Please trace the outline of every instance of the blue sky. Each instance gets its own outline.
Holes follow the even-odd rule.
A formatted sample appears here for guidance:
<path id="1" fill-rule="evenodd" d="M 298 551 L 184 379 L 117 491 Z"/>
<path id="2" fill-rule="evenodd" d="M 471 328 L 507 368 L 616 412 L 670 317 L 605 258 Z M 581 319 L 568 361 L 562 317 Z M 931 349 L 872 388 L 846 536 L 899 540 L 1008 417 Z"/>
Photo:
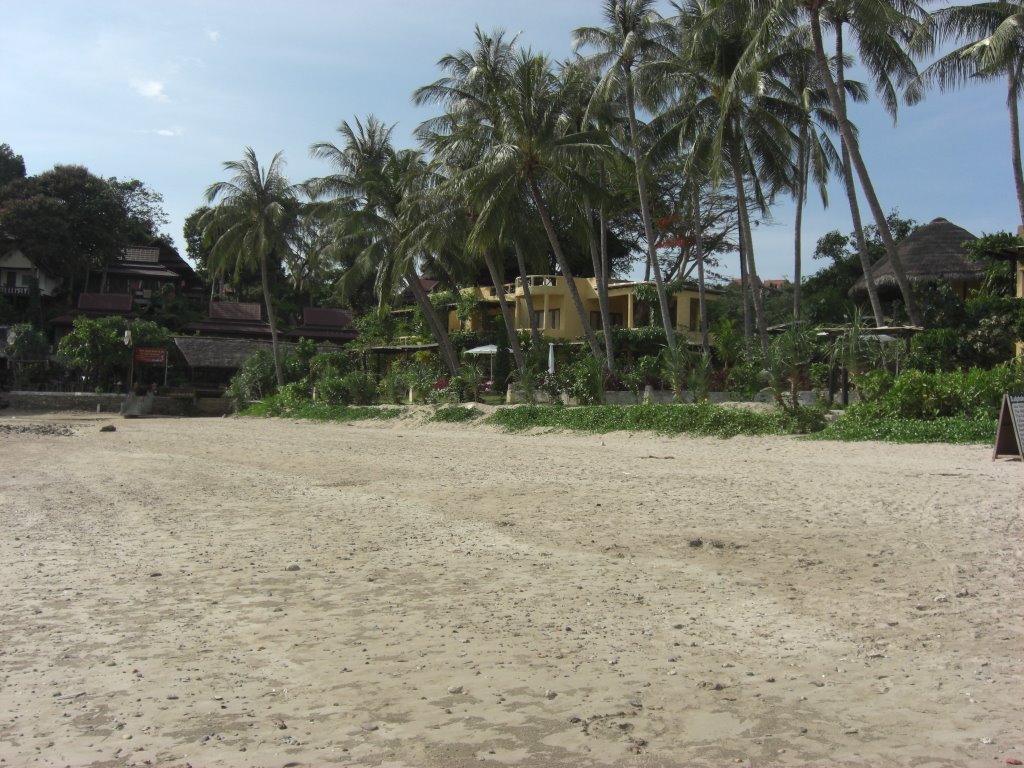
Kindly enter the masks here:
<path id="1" fill-rule="evenodd" d="M 412 146 L 411 130 L 433 111 L 411 105 L 412 90 L 437 78 L 436 60 L 445 53 L 472 45 L 473 24 L 521 33 L 521 42 L 559 58 L 570 54 L 572 28 L 601 23 L 598 0 L 446 0 L 432 3 L 419 0 L 248 2 L 47 1 L 6 3 L 0 41 L 5 63 L 0 70 L 0 138 L 25 158 L 30 175 L 62 163 L 83 164 L 97 175 L 140 179 L 164 196 L 171 236 L 182 246 L 181 225 L 210 183 L 223 179 L 222 161 L 240 158 L 245 147 L 253 146 L 262 162 L 282 150 L 293 182 L 324 174 L 329 168 L 307 155 L 312 142 L 336 140 L 339 121 L 373 113 L 396 127 L 396 142 Z M 1004 90 L 999 85 L 980 85 L 949 94 L 931 93 L 922 105 L 902 109 L 896 129 L 875 101 L 855 108 L 852 115 L 860 127 L 864 154 L 883 205 L 923 223 L 941 215 L 977 234 L 1016 229 L 1018 219 L 1009 164 L 1009 142 Z M 792 206 L 785 200 L 772 210 L 776 222 L 758 225 L 755 252 L 763 279 L 792 276 Z M 804 217 L 805 274 L 822 265 L 808 259 L 816 239 L 829 229 L 849 230 L 849 214 L 841 188 L 834 183 L 827 211 L 814 196 Z M 722 266 L 727 274 L 739 273 L 735 255 Z"/>

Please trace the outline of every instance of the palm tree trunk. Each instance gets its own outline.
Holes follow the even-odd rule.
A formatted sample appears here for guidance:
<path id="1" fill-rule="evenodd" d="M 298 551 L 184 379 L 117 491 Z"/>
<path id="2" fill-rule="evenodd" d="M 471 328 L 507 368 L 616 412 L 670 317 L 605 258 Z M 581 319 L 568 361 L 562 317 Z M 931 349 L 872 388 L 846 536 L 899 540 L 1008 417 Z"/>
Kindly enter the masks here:
<path id="1" fill-rule="evenodd" d="M 585 337 L 593 355 L 600 359 L 603 355 L 576 287 L 573 275 L 559 242 L 546 205 L 535 180 L 530 177 L 529 182 L 531 194 L 563 277 L 566 282 L 569 293 L 581 323 Z"/>
<path id="2" fill-rule="evenodd" d="M 434 337 L 438 344 L 441 355 L 449 372 L 453 376 L 458 376 L 460 368 L 455 353 L 447 333 L 441 324 L 417 273 L 410 267 L 405 275 L 405 279 L 428 323 Z"/>
<path id="3" fill-rule="evenodd" d="M 794 229 L 794 267 L 793 290 L 793 319 L 795 323 L 799 323 L 801 316 L 801 301 L 802 244 L 802 225 L 803 209 L 806 193 L 807 171 L 807 127 L 805 123 L 800 127 L 797 149 L 796 186 L 796 205 Z"/>
<path id="4" fill-rule="evenodd" d="M 843 170 L 843 179 L 848 199 L 858 252 L 875 321 L 876 327 L 881 327 L 885 325 L 884 315 L 873 273 L 873 269 L 861 218 L 853 176 L 849 152 L 844 139 L 840 136 Z M 842 24 L 837 24 L 836 33 L 837 88 L 843 103 L 844 115 L 846 104 L 845 75 Z"/>
<path id="5" fill-rule="evenodd" d="M 654 277 L 656 289 L 659 300 L 661 317 L 668 347 L 675 348 L 674 324 L 670 316 L 668 300 L 656 253 L 656 236 L 654 231 L 643 165 L 640 152 L 638 130 L 631 70 L 626 69 L 625 74 L 625 94 L 628 118 L 630 129 L 631 147 L 640 200 L 641 212 L 647 243 L 648 263 Z"/>
<path id="6" fill-rule="evenodd" d="M 1015 187 L 1022 224 L 1024 226 L 1024 170 L 1022 170 L 1017 87 L 1020 74 L 1016 69 L 1011 67 L 1008 71 L 1008 90 L 1007 107 L 1009 115 L 1011 138 L 1011 159 L 1013 170 Z"/>
<path id="7" fill-rule="evenodd" d="M 743 243 L 744 256 L 750 293 L 753 302 L 755 319 L 762 355 L 768 357 L 768 345 L 767 324 L 760 281 L 756 269 L 743 174 L 741 168 L 742 158 L 740 147 L 742 141 L 738 125 L 733 126 L 731 167 L 733 171 L 738 206 L 740 236 Z"/>
<path id="8" fill-rule="evenodd" d="M 272 302 L 268 276 L 267 257 L 260 258 L 261 283 L 265 304 L 267 311 L 268 322 L 271 332 L 272 348 L 277 386 L 280 387 L 284 385 L 283 373 L 281 363 L 276 320 Z"/>
<path id="9" fill-rule="evenodd" d="M 903 298 L 911 323 L 920 326 L 920 317 L 913 294 L 885 216 L 860 152 L 858 143 L 847 117 L 844 105 L 832 76 L 824 51 L 820 21 L 820 9 L 815 8 L 810 15 L 816 62 L 830 100 L 831 105 L 838 118 L 841 134 L 850 153 L 852 164 L 856 171 L 873 216 Z"/>
<path id="10" fill-rule="evenodd" d="M 532 292 L 529 283 L 527 267 L 525 260 L 525 255 L 518 238 L 514 243 L 518 266 L 523 287 L 524 297 L 527 309 L 529 323 L 530 327 L 532 347 L 535 350 L 539 349 L 542 342 L 536 319 L 532 297 Z"/>
<path id="11" fill-rule="evenodd" d="M 584 208 L 587 213 L 587 226 L 589 246 L 595 277 L 595 289 L 597 293 L 602 326 L 602 330 L 605 346 L 605 354 L 606 366 L 609 373 L 614 371 L 614 362 L 613 343 L 608 298 L 607 283 L 604 279 L 601 264 L 601 258 L 598 234 L 594 229 L 594 222 L 589 201 L 584 197 Z"/>
<path id="12" fill-rule="evenodd" d="M 695 241 L 694 245 L 696 264 L 698 276 L 698 288 L 702 347 L 702 351 L 707 354 L 710 350 L 708 316 L 705 292 L 705 280 L 703 242 L 703 225 L 700 200 L 700 190 L 699 186 L 694 189 L 694 207 L 695 217 L 694 221 Z"/>
<path id="13" fill-rule="evenodd" d="M 521 372 L 525 370 L 525 363 L 515 325 L 515 320 L 504 294 L 504 285 L 492 255 L 489 250 L 484 250 L 484 259 L 495 289 L 513 356 L 517 367 Z"/>
<path id="14" fill-rule="evenodd" d="M 753 335 L 753 328 L 750 283 L 748 277 L 745 256 L 746 249 L 739 218 L 739 205 L 737 201 L 737 228 L 739 236 L 738 246 L 740 266 L 740 278 L 743 313 L 744 342 L 746 349 L 750 346 Z"/>
<path id="15" fill-rule="evenodd" d="M 607 305 L 607 288 L 609 281 L 608 229 L 605 208 L 601 205 L 598 222 L 600 231 L 599 245 L 600 253 L 599 265 L 600 269 L 598 275 L 602 285 L 606 303 Z M 606 324 L 607 331 L 605 336 L 606 346 L 606 353 L 608 357 L 610 372 L 614 371 L 614 347 L 610 324 L 610 312 Z"/>

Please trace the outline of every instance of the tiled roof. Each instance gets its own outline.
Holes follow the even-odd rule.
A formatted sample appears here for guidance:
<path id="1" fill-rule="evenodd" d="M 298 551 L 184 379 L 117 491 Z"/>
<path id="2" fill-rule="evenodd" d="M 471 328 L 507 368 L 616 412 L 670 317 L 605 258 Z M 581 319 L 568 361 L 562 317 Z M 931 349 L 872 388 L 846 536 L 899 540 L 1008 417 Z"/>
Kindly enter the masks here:
<path id="1" fill-rule="evenodd" d="M 352 312 L 348 310 L 331 308 L 318 308 L 308 307 L 303 309 L 303 324 L 307 326 L 320 326 L 329 327 L 337 329 L 346 327 L 350 325 L 352 321 Z"/>
<path id="2" fill-rule="evenodd" d="M 116 312 L 131 312 L 133 305 L 133 298 L 131 294 L 100 293 L 83 293 L 79 295 L 78 310 L 94 312 L 99 311 Z"/>
<path id="3" fill-rule="evenodd" d="M 211 302 L 209 308 L 209 319 L 214 320 L 221 320 L 254 321 L 258 322 L 262 320 L 262 306 L 258 303 L 232 302 Z"/>

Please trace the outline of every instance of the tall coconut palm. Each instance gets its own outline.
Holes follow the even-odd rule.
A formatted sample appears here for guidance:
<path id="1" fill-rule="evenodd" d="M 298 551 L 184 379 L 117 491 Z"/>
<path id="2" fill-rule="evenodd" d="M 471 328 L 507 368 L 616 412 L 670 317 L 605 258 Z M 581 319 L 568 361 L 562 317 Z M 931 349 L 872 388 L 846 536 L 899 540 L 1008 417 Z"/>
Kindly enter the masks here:
<path id="1" fill-rule="evenodd" d="M 577 170 L 581 175 L 597 181 L 598 188 L 596 200 L 592 193 L 585 193 L 577 200 L 571 202 L 590 252 L 603 334 L 606 368 L 609 373 L 615 370 L 614 336 L 611 321 L 609 293 L 608 214 L 610 200 L 606 190 L 611 176 L 629 160 L 610 141 L 609 152 L 600 154 L 582 152 L 577 158 Z M 594 104 L 592 96 L 598 83 L 592 68 L 579 59 L 563 65 L 560 75 L 566 120 L 575 129 L 581 131 L 596 131 L 621 138 L 620 111 L 614 103 Z"/>
<path id="2" fill-rule="evenodd" d="M 762 18 L 762 23 L 748 50 L 753 58 L 758 58 L 757 49 L 771 46 L 803 17 L 809 22 L 819 74 L 839 123 L 840 132 L 886 251 L 911 322 L 919 325 L 920 316 L 893 237 L 860 149 L 859 139 L 849 118 L 824 45 L 822 28 L 837 5 L 856 37 L 860 63 L 873 77 L 876 91 L 886 109 L 895 116 L 898 88 L 905 87 L 917 77 L 917 70 L 905 47 L 911 40 L 920 36 L 921 22 L 926 15 L 920 4 L 912 0 L 750 0 L 750 4 Z"/>
<path id="3" fill-rule="evenodd" d="M 1024 225 L 1024 172 L 1022 168 L 1018 103 L 1024 87 L 1024 3 L 1019 0 L 1000 0 L 996 2 L 983 2 L 940 9 L 932 14 L 929 25 L 935 36 L 924 35 L 918 49 L 928 51 L 936 43 L 954 39 L 968 41 L 939 59 L 923 72 L 919 81 L 911 84 L 908 95 L 913 102 L 923 98 L 923 85 L 935 85 L 944 91 L 964 85 L 968 82 L 1005 80 L 1011 144 L 1011 165 L 1022 225 Z"/>
<path id="4" fill-rule="evenodd" d="M 637 68 L 665 57 L 668 53 L 662 40 L 669 30 L 654 8 L 654 0 L 603 0 L 602 11 L 607 27 L 580 27 L 574 31 L 575 48 L 588 47 L 596 50 L 588 57 L 593 66 L 602 72 L 602 78 L 594 92 L 595 101 L 599 103 L 621 98 L 629 128 L 629 144 L 634 167 L 647 248 L 647 262 L 655 281 L 662 323 L 670 347 L 675 348 L 675 328 L 669 310 L 668 298 L 656 252 L 657 243 L 647 184 L 648 171 L 642 147 L 641 130 L 637 114 L 637 103 L 635 79 Z"/>
<path id="5" fill-rule="evenodd" d="M 500 94 L 496 125 L 482 127 L 495 139 L 478 142 L 482 150 L 477 164 L 465 170 L 465 187 L 477 216 L 474 228 L 475 233 L 499 230 L 498 222 L 504 218 L 507 211 L 517 209 L 526 196 L 540 219 L 591 351 L 599 359 L 602 353 L 575 283 L 574 276 L 561 244 L 549 200 L 552 191 L 561 199 L 573 198 L 589 190 L 596 193 L 596 187 L 577 170 L 579 155 L 606 151 L 606 138 L 600 133 L 575 131 L 565 118 L 562 108 L 560 84 L 547 57 L 522 49 L 517 51 L 507 85 Z"/>
<path id="6" fill-rule="evenodd" d="M 445 55 L 437 64 L 446 74 L 434 83 L 417 89 L 413 96 L 415 104 L 438 103 L 447 109 L 441 116 L 425 121 L 417 130 L 418 138 L 429 148 L 447 181 L 435 190 L 432 201 L 434 213 L 423 221 L 419 236 L 435 242 L 439 239 L 450 243 L 456 237 L 465 245 L 472 247 L 485 264 L 493 284 L 512 351 L 518 368 L 524 371 L 525 363 L 515 325 L 514 312 L 505 298 L 504 277 L 494 256 L 495 250 L 505 247 L 510 223 L 516 214 L 516 210 L 505 210 L 506 217 L 492 219 L 490 229 L 466 228 L 476 216 L 462 184 L 462 173 L 477 163 L 485 149 L 496 140 L 496 130 L 501 118 L 499 102 L 513 64 L 515 38 L 507 42 L 501 29 L 489 35 L 476 27 L 474 49 Z M 530 297 L 528 307 L 531 317 L 531 326 L 535 326 Z"/>
<path id="7" fill-rule="evenodd" d="M 201 220 L 205 243 L 210 247 L 208 265 L 212 273 L 223 272 L 231 266 L 237 274 L 247 266 L 259 267 L 261 287 L 270 327 L 276 379 L 279 387 L 284 383 L 281 365 L 277 326 L 269 277 L 271 264 L 277 269 L 288 249 L 288 236 L 296 214 L 299 186 L 290 184 L 283 173 L 284 159 L 282 153 L 276 153 L 267 167 L 261 167 L 253 149 L 246 148 L 241 160 L 224 162 L 223 168 L 233 175 L 229 180 L 211 184 L 206 191 L 206 202 L 212 206 Z"/>
<path id="8" fill-rule="evenodd" d="M 342 290 L 370 274 L 375 274 L 375 289 L 382 312 L 388 309 L 396 294 L 403 288 L 412 293 L 426 320 L 439 349 L 443 362 L 451 375 L 458 375 L 459 364 L 447 332 L 430 301 L 417 268 L 424 254 L 409 245 L 407 237 L 414 224 L 421 220 L 421 202 L 424 189 L 432 183 L 422 154 L 414 150 L 396 150 L 392 143 L 393 128 L 371 115 L 363 122 L 356 118 L 354 126 L 343 120 L 338 129 L 344 139 L 342 147 L 326 142 L 311 146 L 311 156 L 331 162 L 337 173 L 309 181 L 309 188 L 316 194 L 332 197 L 336 213 L 333 235 L 347 245 L 358 244 L 360 252 L 355 264 L 342 279 Z"/>
<path id="9" fill-rule="evenodd" d="M 802 228 L 803 210 L 811 180 L 818 187 L 823 205 L 828 206 L 827 179 L 835 169 L 842 173 L 842 160 L 826 130 L 837 131 L 837 123 L 818 75 L 808 37 L 799 29 L 782 63 L 783 76 L 774 83 L 780 90 L 780 97 L 797 106 L 798 121 L 796 141 L 794 146 L 795 168 L 792 191 L 795 204 L 794 237 L 793 318 L 795 323 L 801 320 Z M 846 81 L 845 86 L 854 100 L 864 100 L 864 86 L 854 81 Z"/>
<path id="10" fill-rule="evenodd" d="M 842 178 L 850 211 L 855 241 L 876 326 L 881 327 L 885 321 L 876 283 L 874 278 L 872 261 L 862 220 L 855 184 L 853 168 L 849 150 L 844 139 L 840 136 Z M 847 22 L 847 7 L 841 3 L 835 3 L 828 9 L 827 18 L 834 31 L 835 41 L 835 65 L 837 89 L 845 107 L 848 94 L 846 72 L 848 66 L 844 42 L 844 26 Z"/>
<path id="11" fill-rule="evenodd" d="M 766 210 L 770 194 L 789 187 L 794 172 L 790 153 L 795 138 L 790 126 L 798 124 L 798 109 L 780 97 L 779 70 L 785 59 L 787 41 L 779 41 L 774 49 L 763 48 L 756 64 L 741 72 L 739 67 L 751 26 L 750 10 L 745 4 L 710 0 L 687 0 L 676 4 L 676 39 L 672 59 L 656 69 L 663 92 L 674 94 L 675 108 L 664 112 L 665 134 L 676 136 L 680 148 L 685 148 L 690 168 L 708 169 L 714 181 L 725 167 L 731 174 L 737 201 L 741 257 L 751 296 L 762 355 L 768 352 L 767 319 L 757 270 L 751 227 L 751 208 Z"/>

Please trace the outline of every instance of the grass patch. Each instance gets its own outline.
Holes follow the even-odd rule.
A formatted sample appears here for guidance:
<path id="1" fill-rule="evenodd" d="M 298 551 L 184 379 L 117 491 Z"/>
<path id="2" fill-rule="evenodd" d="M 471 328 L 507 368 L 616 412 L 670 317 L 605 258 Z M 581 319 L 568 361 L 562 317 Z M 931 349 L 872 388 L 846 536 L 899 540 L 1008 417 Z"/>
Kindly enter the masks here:
<path id="1" fill-rule="evenodd" d="M 436 410 L 429 420 L 433 422 L 458 423 L 470 421 L 480 415 L 480 411 L 473 408 L 468 408 L 461 406 L 446 406 Z"/>
<path id="2" fill-rule="evenodd" d="M 372 407 L 361 407 L 325 404 L 310 401 L 292 402 L 283 402 L 273 396 L 263 401 L 252 405 L 240 412 L 243 416 L 266 417 L 287 417 L 317 421 L 340 422 L 350 422 L 364 420 L 388 420 L 398 417 L 403 411 L 398 408 Z"/>
<path id="3" fill-rule="evenodd" d="M 518 431 L 536 427 L 545 427 L 602 433 L 616 431 L 649 431 L 670 434 L 690 434 L 726 438 L 738 435 L 780 435 L 804 433 L 823 428 L 823 413 L 814 409 L 804 409 L 798 418 L 778 411 L 762 412 L 703 403 L 694 405 L 685 404 L 605 405 L 564 408 L 544 406 L 522 406 L 500 410 L 488 418 L 488 422 L 498 425 L 509 431 Z"/>
<path id="4" fill-rule="evenodd" d="M 868 416 L 849 411 L 831 424 L 824 431 L 811 435 L 808 439 L 847 441 L 882 441 L 900 443 L 928 443 L 983 444 L 995 442 L 996 420 L 988 418 L 944 417 L 932 419 L 905 419 Z"/>

